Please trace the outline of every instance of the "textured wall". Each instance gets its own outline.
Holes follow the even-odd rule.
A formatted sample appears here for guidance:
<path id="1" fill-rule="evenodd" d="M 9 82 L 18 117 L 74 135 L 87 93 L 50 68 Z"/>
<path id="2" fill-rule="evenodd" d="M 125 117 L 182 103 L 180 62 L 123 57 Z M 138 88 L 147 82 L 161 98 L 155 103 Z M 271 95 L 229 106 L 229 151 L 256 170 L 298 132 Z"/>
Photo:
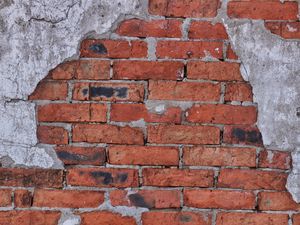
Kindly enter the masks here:
<path id="1" fill-rule="evenodd" d="M 3 209 L 17 209 L 0 213 L 0 219 L 12 225 L 30 220 L 37 224 L 94 224 L 106 224 L 108 220 L 113 224 L 170 224 L 162 221 L 170 221 L 176 224 L 295 224 L 299 223 L 297 213 L 299 207 L 285 188 L 290 167 L 290 151 L 293 157 L 293 170 L 289 177 L 287 186 L 295 200 L 299 201 L 299 164 L 297 149 L 299 145 L 299 42 L 298 1 L 193 1 L 173 0 L 125 1 L 65 1 L 63 5 L 57 1 L 34 2 L 6 1 L 0 4 L 1 51 L 0 68 L 2 87 L 0 91 L 2 119 L 0 155 L 2 167 Z M 57 209 L 53 211 L 43 211 L 44 207 Z M 36 211 L 18 211 L 30 207 Z M 53 168 L 49 169 L 30 169 L 26 167 Z M 4 167 L 22 167 L 25 169 L 10 169 Z M 66 59 L 70 60 L 61 64 Z"/>

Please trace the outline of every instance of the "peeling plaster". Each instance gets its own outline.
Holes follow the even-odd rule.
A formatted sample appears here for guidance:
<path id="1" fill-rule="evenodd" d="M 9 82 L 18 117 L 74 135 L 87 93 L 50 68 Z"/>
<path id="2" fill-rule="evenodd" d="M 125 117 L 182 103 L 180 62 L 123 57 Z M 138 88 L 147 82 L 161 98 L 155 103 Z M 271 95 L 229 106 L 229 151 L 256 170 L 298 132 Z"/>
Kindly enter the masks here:
<path id="1" fill-rule="evenodd" d="M 125 18 L 124 14 L 134 14 L 138 16 L 145 16 L 146 0 L 119 0 L 115 1 L 103 0 L 67 0 L 62 2 L 58 0 L 36 0 L 32 1 L 12 0 L 6 0 L 0 2 L 0 80 L 1 84 L 0 93 L 0 111 L 2 115 L 0 122 L 2 128 L 0 132 L 0 162 L 10 164 L 7 166 L 29 166 L 49 168 L 62 166 L 51 146 L 37 146 L 35 113 L 33 104 L 27 101 L 27 97 L 35 88 L 38 82 L 46 76 L 48 71 L 67 59 L 77 58 L 79 45 L 81 40 L 92 35 L 108 33 L 117 22 Z M 264 145 L 269 148 L 293 151 L 293 171 L 289 177 L 287 186 L 296 201 L 300 203 L 300 134 L 299 101 L 300 66 L 298 61 L 300 57 L 300 42 L 289 40 L 284 40 L 266 30 L 262 21 L 234 20 L 227 19 L 226 12 L 227 0 L 223 0 L 218 16 L 213 22 L 223 22 L 230 37 L 231 45 L 242 62 L 241 71 L 245 80 L 249 81 L 253 88 L 254 100 L 258 105 L 258 125 L 263 137 Z M 150 110 L 159 111 L 167 107 L 169 103 L 148 102 L 146 107 Z M 148 42 L 152 47 L 149 51 L 150 58 L 155 60 L 155 42 L 149 37 Z M 186 19 L 183 28 L 185 38 L 190 20 Z M 182 103 L 181 107 L 186 108 L 188 104 Z"/>
<path id="2" fill-rule="evenodd" d="M 37 147 L 35 108 L 33 103 L 26 101 L 28 96 L 33 92 L 38 82 L 44 78 L 51 69 L 67 59 L 78 58 L 78 50 L 81 40 L 91 35 L 96 35 L 107 33 L 116 22 L 123 19 L 126 14 L 143 15 L 145 4 L 140 0 L 119 0 L 115 1 L 105 0 L 67 0 L 63 1 L 57 0 L 36 0 L 32 1 L 14 0 L 6 0 L 0 2 L 0 29 L 1 33 L 0 40 L 0 111 L 1 115 L 0 122 L 2 128 L 0 132 L 0 162 L 8 166 L 28 166 L 48 168 L 61 168 L 62 164 L 57 158 L 54 150 Z M 11 159 L 9 163 L 2 159 Z"/>

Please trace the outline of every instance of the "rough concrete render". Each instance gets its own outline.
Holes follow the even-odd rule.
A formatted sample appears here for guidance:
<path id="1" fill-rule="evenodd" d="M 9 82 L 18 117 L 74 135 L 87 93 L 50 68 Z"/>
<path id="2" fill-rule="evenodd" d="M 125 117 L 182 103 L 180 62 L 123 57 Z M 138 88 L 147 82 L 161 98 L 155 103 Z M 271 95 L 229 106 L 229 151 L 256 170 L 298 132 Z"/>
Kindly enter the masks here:
<path id="1" fill-rule="evenodd" d="M 300 141 L 300 43 L 299 0 L 119 0 L 115 1 L 101 0 L 27 0 L 1 0 L 0 5 L 0 163 L 0 224 L 57 225 L 118 224 L 155 225 L 185 224 L 190 225 L 300 225 Z"/>

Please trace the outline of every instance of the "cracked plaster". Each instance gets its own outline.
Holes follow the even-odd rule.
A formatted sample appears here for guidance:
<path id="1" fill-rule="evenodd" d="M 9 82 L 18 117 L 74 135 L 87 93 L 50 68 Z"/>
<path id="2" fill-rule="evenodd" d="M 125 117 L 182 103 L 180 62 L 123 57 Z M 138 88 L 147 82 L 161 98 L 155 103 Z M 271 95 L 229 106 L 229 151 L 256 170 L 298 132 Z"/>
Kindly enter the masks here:
<path id="1" fill-rule="evenodd" d="M 38 82 L 47 75 L 48 71 L 67 59 L 76 58 L 78 53 L 78 47 L 81 40 L 92 35 L 108 33 L 117 22 L 125 18 L 125 13 L 141 17 L 146 16 L 147 0 L 120 0 L 116 1 L 102 0 L 67 0 L 62 2 L 58 0 L 36 0 L 32 1 L 10 0 L 5 0 L 0 3 L 0 80 L 1 84 L 0 93 L 0 112 L 4 115 L 0 119 L 0 160 L 11 162 L 10 166 L 31 166 L 48 168 L 62 166 L 50 146 L 37 146 L 35 113 L 33 104 L 27 101 L 27 97 L 35 88 Z M 249 81 L 253 88 L 254 100 L 258 105 L 258 125 L 263 137 L 264 144 L 267 148 L 293 151 L 293 170 L 289 177 L 287 186 L 296 201 L 300 203 L 300 157 L 299 148 L 300 138 L 298 109 L 300 105 L 299 91 L 300 75 L 300 66 L 298 61 L 300 57 L 300 42 L 295 40 L 284 40 L 266 30 L 261 21 L 239 20 L 231 20 L 227 18 L 226 13 L 227 0 L 223 0 L 218 16 L 213 22 L 220 21 L 225 24 L 233 48 L 239 57 L 242 63 L 241 69 L 244 79 Z M 185 20 L 184 30 L 188 25 L 190 20 Z M 155 59 L 152 49 L 149 56 Z M 154 42 L 150 38 L 149 43 Z M 151 104 L 147 105 L 152 108 Z"/>

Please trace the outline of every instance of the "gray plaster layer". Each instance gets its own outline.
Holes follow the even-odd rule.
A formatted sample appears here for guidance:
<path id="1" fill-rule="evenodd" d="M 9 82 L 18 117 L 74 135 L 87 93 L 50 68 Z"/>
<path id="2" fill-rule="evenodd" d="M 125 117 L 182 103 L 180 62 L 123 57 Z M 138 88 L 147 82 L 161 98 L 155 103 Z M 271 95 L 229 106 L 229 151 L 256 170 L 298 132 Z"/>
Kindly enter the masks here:
<path id="1" fill-rule="evenodd" d="M 113 1 L 107 0 L 67 0 L 63 1 L 57 0 L 35 0 L 31 1 L 15 0 L 5 0 L 0 2 L 0 84 L 0 109 L 1 115 L 0 122 L 1 126 L 0 133 L 0 162 L 4 165 L 11 166 L 22 165 L 48 168 L 53 167 L 62 167 L 53 150 L 37 147 L 36 126 L 34 105 L 26 101 L 28 96 L 33 92 L 38 82 L 44 78 L 49 71 L 65 60 L 77 57 L 79 45 L 82 39 L 95 34 L 102 34 L 108 32 L 115 22 L 122 19 L 127 14 L 142 15 L 144 5 L 138 0 L 117 0 Z"/>

